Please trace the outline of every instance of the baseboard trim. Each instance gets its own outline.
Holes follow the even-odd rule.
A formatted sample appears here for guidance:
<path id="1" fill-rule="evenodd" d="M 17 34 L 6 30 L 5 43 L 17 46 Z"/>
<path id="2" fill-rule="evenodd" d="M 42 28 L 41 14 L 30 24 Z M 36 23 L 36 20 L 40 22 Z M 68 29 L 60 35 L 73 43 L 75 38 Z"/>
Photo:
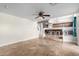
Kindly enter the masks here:
<path id="1" fill-rule="evenodd" d="M 32 38 L 27 38 L 22 40 L 14 41 L 12 43 L 12 41 L 8 43 L 2 44 L 0 46 L 1 47 L 13 44 L 24 41 L 30 40 L 38 38 L 39 37 L 30 37 Z"/>

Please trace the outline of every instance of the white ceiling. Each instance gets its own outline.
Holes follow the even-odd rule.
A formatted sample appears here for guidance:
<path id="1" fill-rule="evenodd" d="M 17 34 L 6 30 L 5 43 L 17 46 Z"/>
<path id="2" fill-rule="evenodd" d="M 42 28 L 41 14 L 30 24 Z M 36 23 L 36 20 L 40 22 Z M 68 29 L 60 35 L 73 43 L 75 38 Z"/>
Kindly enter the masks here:
<path id="1" fill-rule="evenodd" d="M 73 12 L 79 12 L 79 3 L 57 3 L 54 5 L 52 5 L 48 3 L 0 3 L 0 12 L 2 12 L 10 14 L 16 16 L 26 18 L 30 18 L 28 19 L 34 20 L 34 17 L 36 16 L 32 15 L 38 13 L 36 12 L 44 11 L 51 15 L 51 17 L 60 17 L 61 16 L 73 14 Z"/>

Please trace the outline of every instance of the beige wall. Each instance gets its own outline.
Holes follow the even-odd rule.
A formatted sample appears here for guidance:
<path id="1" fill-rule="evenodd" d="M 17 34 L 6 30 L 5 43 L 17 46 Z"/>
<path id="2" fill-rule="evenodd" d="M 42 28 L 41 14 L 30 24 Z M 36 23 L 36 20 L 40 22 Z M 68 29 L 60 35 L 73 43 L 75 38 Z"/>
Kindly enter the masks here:
<path id="1" fill-rule="evenodd" d="M 12 43 L 25 40 L 36 38 L 38 35 L 37 27 L 35 26 L 37 26 L 36 23 L 37 22 L 34 22 L 28 19 L 21 18 L 16 16 L 10 15 L 4 13 L 0 13 L 0 46 L 1 46 Z"/>

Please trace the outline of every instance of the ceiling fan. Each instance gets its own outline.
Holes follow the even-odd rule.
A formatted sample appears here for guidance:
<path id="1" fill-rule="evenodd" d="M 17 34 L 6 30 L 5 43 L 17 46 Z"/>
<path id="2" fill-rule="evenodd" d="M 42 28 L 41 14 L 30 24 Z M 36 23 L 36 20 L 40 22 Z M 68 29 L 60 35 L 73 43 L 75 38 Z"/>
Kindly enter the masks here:
<path id="1" fill-rule="evenodd" d="M 36 19 L 40 17 L 43 17 L 41 18 L 45 19 L 45 17 L 50 17 L 50 15 L 49 14 L 45 14 L 45 12 L 41 11 L 36 15 L 38 16 L 34 18 Z"/>

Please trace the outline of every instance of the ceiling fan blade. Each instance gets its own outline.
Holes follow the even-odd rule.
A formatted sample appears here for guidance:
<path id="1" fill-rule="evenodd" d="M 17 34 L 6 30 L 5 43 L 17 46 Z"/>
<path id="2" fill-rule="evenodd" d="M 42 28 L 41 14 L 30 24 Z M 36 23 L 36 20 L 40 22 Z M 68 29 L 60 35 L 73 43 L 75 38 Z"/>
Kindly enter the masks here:
<path id="1" fill-rule="evenodd" d="M 37 16 L 37 17 L 34 18 L 36 19 L 40 17 L 41 16 Z M 43 20 L 44 19 L 46 18 L 42 16 Z"/>
<path id="2" fill-rule="evenodd" d="M 48 16 L 49 17 L 51 15 L 42 15 L 44 16 Z"/>
<path id="3" fill-rule="evenodd" d="M 36 17 L 34 18 L 36 19 L 40 17 L 38 16 Z"/>

